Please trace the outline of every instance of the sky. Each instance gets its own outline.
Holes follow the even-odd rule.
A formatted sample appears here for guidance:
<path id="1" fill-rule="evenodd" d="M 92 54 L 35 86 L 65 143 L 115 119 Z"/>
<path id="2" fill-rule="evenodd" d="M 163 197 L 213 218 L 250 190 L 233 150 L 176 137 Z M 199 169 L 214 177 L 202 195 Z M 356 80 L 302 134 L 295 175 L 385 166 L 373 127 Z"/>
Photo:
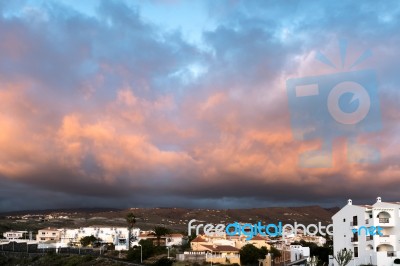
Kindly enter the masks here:
<path id="1" fill-rule="evenodd" d="M 396 1 L 381 3 L 370 1 L 196 1 L 164 0 L 142 1 L 75 1 L 3 0 L 0 6 L 0 211 L 31 209 L 101 207 L 162 207 L 239 208 L 312 205 L 343 206 L 350 197 L 355 204 L 373 203 L 378 195 L 385 201 L 399 201 L 400 169 L 400 100 L 399 83 L 400 4 Z M 357 128 L 356 141 L 374 147 L 379 155 L 374 162 L 355 162 L 349 152 L 347 135 L 334 138 L 332 148 L 332 164 L 328 167 L 304 167 L 299 159 L 305 151 L 318 149 L 324 142 L 319 138 L 298 138 L 292 118 L 299 114 L 312 118 L 327 108 L 327 102 L 321 95 L 298 113 L 290 104 L 286 81 L 310 76 L 325 77 L 337 73 L 361 71 L 367 68 L 375 75 L 362 78 L 376 78 L 374 104 L 379 103 L 379 129 L 365 132 Z M 370 56 L 350 69 L 351 64 L 366 51 Z M 341 50 L 343 42 L 347 44 L 343 67 Z M 363 155 L 365 150 L 359 148 L 355 153 Z"/>

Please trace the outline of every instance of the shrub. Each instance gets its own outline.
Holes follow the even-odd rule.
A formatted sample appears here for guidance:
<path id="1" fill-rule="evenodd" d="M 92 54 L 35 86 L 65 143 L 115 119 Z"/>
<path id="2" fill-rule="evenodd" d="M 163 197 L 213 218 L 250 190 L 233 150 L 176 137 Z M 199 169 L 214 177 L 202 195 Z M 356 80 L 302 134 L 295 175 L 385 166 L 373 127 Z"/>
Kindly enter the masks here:
<path id="1" fill-rule="evenodd" d="M 164 257 L 160 259 L 155 263 L 152 265 L 156 266 L 172 266 L 173 263 L 174 262 L 166 257 Z"/>

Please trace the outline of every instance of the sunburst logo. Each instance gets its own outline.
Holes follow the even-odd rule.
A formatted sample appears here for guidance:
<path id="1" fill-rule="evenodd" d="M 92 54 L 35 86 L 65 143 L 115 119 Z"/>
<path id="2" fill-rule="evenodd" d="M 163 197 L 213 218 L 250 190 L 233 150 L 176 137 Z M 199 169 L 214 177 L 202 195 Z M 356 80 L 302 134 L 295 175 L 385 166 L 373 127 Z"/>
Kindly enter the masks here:
<path id="1" fill-rule="evenodd" d="M 340 41 L 339 45 L 341 61 L 340 67 L 334 64 L 325 55 L 318 51 L 315 58 L 326 65 L 336 70 L 333 74 L 298 78 L 287 80 L 287 89 L 293 135 L 296 140 L 310 140 L 321 139 L 321 149 L 306 152 L 300 155 L 299 162 L 301 167 L 332 167 L 332 141 L 338 137 L 348 137 L 348 160 L 352 162 L 361 163 L 377 162 L 380 158 L 380 153 L 370 146 L 358 144 L 357 139 L 360 133 L 375 132 L 381 130 L 381 119 L 376 74 L 373 69 L 357 70 L 351 70 L 373 55 L 370 50 L 364 51 L 352 64 L 346 64 L 347 41 Z"/>

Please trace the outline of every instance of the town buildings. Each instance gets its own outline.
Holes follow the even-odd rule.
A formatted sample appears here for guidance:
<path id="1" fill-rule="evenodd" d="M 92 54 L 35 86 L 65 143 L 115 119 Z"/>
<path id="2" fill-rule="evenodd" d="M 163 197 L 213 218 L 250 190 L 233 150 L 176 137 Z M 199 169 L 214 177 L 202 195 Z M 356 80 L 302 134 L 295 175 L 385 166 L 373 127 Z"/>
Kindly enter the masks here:
<path id="1" fill-rule="evenodd" d="M 111 244 L 115 245 L 115 250 L 125 250 L 129 249 L 129 245 L 128 241 L 129 233 L 128 229 L 125 227 L 118 227 L 96 226 L 92 226 L 90 227 L 83 227 L 76 229 L 60 229 L 60 240 L 57 247 L 78 246 L 80 245 L 80 240 L 84 237 L 89 236 L 93 236 L 99 239 L 99 243 L 106 244 Z M 140 230 L 139 228 L 133 228 L 131 232 L 132 239 L 131 246 L 137 245 L 139 240 L 138 241 L 138 237 Z"/>

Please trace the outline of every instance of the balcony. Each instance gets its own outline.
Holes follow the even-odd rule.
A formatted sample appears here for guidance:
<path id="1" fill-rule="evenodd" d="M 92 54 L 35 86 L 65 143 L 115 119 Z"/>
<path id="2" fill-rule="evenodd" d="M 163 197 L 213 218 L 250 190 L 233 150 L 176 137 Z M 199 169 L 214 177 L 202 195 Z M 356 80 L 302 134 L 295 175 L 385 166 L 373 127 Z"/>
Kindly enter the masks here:
<path id="1" fill-rule="evenodd" d="M 383 217 L 381 218 L 376 218 L 372 221 L 371 221 L 374 226 L 387 227 L 393 227 L 395 219 L 391 218 Z"/>
<path id="2" fill-rule="evenodd" d="M 357 226 L 358 226 L 358 222 L 356 221 L 352 221 L 354 222 L 350 222 L 350 226 L 354 227 Z"/>
<path id="3" fill-rule="evenodd" d="M 367 236 L 366 237 L 366 241 L 370 241 L 373 240 L 373 236 L 371 235 Z"/>
<path id="4" fill-rule="evenodd" d="M 379 223 L 384 224 L 388 224 L 390 222 L 389 218 L 379 218 Z"/>
<path id="5" fill-rule="evenodd" d="M 388 244 L 393 245 L 395 242 L 395 236 L 393 235 L 381 235 L 383 236 L 379 236 L 379 244 Z"/>
<path id="6" fill-rule="evenodd" d="M 354 236 L 356 237 L 351 237 L 351 241 L 353 244 L 357 244 L 358 242 L 358 236 Z"/>
<path id="7" fill-rule="evenodd" d="M 394 251 L 387 251 L 387 257 L 395 257 L 396 256 L 396 252 Z"/>

